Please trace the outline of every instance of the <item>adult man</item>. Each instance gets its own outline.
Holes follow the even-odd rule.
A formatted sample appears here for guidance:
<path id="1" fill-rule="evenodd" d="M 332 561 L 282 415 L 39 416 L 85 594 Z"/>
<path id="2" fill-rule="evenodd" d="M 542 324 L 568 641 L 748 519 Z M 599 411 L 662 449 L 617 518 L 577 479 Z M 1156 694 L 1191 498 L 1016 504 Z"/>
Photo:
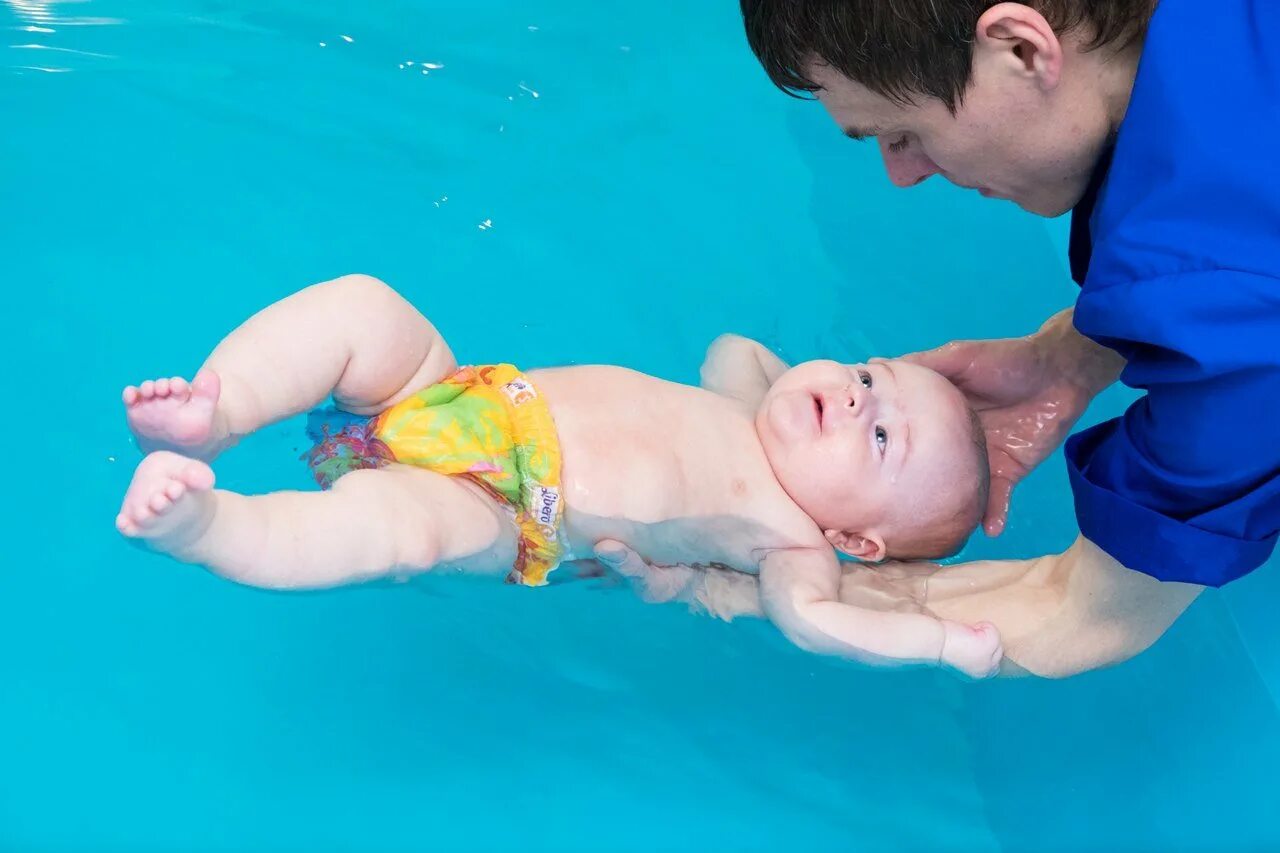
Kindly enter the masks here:
<path id="1" fill-rule="evenodd" d="M 1152 644 L 1203 587 L 1231 582 L 1267 560 L 1280 528 L 1280 191 L 1280 8 L 1267 0 L 1028 0 L 1028 4 L 961 0 L 741 0 L 749 43 L 774 83 L 792 93 L 811 93 L 851 138 L 875 138 L 893 183 L 910 187 L 934 175 L 1048 217 L 1072 210 L 1071 262 L 1081 293 L 1077 304 L 1025 339 L 956 343 L 914 357 L 953 378 L 980 412 L 988 439 L 994 483 L 985 528 L 1000 533 L 1014 484 L 1058 447 L 1093 396 L 1117 379 L 1147 392 L 1125 415 L 1070 438 L 1065 449 L 1082 537 L 1066 553 L 1028 561 L 972 563 L 913 580 L 910 594 L 946 619 L 992 618 L 1003 631 L 1009 658 L 1036 673 L 1059 676 L 1125 659 Z M 999 235 L 992 235 L 992 262 L 999 262 Z"/>

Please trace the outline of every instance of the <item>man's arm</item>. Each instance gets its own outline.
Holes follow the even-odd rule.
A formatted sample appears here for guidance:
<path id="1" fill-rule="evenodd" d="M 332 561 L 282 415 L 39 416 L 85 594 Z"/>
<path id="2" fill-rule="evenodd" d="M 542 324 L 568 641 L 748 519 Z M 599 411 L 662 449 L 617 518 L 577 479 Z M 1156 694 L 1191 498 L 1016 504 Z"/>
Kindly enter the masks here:
<path id="1" fill-rule="evenodd" d="M 725 334 L 717 338 L 709 347 L 700 372 L 702 388 L 739 400 L 754 409 L 760 405 L 770 387 L 789 368 L 786 363 L 758 342 L 734 334 Z"/>
<path id="2" fill-rule="evenodd" d="M 845 565 L 838 595 L 841 601 L 864 608 L 928 613 L 960 623 L 993 622 L 1001 633 L 1005 655 L 1000 675 L 1034 674 L 1045 677 L 1063 677 L 1123 662 L 1150 647 L 1198 595 L 1202 586 L 1163 582 L 1127 569 L 1082 537 L 1066 553 L 1029 560 L 981 561 L 938 567 L 923 563 L 889 563 L 878 566 Z M 758 579 L 748 575 L 714 570 L 696 571 L 678 567 L 683 574 L 677 589 L 668 584 L 663 600 L 682 600 L 724 619 L 761 615 Z M 616 543 L 602 543 L 598 557 L 645 589 L 649 576 L 660 582 L 666 569 L 648 566 L 633 552 Z"/>

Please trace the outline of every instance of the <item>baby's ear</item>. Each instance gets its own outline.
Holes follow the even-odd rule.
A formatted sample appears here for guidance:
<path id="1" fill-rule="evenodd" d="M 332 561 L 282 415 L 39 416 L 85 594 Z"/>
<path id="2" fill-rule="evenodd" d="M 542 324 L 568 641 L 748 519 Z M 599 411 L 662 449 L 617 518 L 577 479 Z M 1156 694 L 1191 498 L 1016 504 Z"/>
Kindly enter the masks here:
<path id="1" fill-rule="evenodd" d="M 874 532 L 866 533 L 858 533 L 850 531 L 828 530 L 823 532 L 827 539 L 835 549 L 849 556 L 868 562 L 880 562 L 886 557 L 886 549 L 882 538 Z"/>

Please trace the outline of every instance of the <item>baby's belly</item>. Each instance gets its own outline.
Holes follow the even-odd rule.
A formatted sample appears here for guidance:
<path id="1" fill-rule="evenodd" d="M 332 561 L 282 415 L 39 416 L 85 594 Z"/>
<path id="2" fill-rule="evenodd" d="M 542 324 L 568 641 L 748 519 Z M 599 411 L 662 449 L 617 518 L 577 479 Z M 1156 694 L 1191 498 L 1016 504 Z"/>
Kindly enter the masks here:
<path id="1" fill-rule="evenodd" d="M 569 505 L 564 515 L 564 532 L 575 558 L 590 558 L 598 542 L 608 539 L 620 541 L 639 553 L 646 561 L 655 564 L 717 565 L 749 573 L 757 572 L 760 549 L 781 547 L 782 537 L 764 525 L 750 519 L 731 516 L 713 516 L 678 518 L 655 522 L 639 522 L 621 518 L 611 518 L 578 511 Z"/>

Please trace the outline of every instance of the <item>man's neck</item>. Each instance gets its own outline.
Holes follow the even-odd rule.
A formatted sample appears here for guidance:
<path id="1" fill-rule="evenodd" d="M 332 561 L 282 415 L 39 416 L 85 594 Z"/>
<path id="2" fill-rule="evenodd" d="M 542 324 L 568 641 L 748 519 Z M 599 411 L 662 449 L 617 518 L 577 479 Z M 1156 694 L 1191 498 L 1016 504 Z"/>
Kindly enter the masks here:
<path id="1" fill-rule="evenodd" d="M 1103 58 L 1099 72 L 1099 82 L 1108 121 L 1113 133 L 1119 128 L 1127 112 L 1137 72 L 1142 49 L 1142 42 L 1137 42 L 1123 50 Z"/>

